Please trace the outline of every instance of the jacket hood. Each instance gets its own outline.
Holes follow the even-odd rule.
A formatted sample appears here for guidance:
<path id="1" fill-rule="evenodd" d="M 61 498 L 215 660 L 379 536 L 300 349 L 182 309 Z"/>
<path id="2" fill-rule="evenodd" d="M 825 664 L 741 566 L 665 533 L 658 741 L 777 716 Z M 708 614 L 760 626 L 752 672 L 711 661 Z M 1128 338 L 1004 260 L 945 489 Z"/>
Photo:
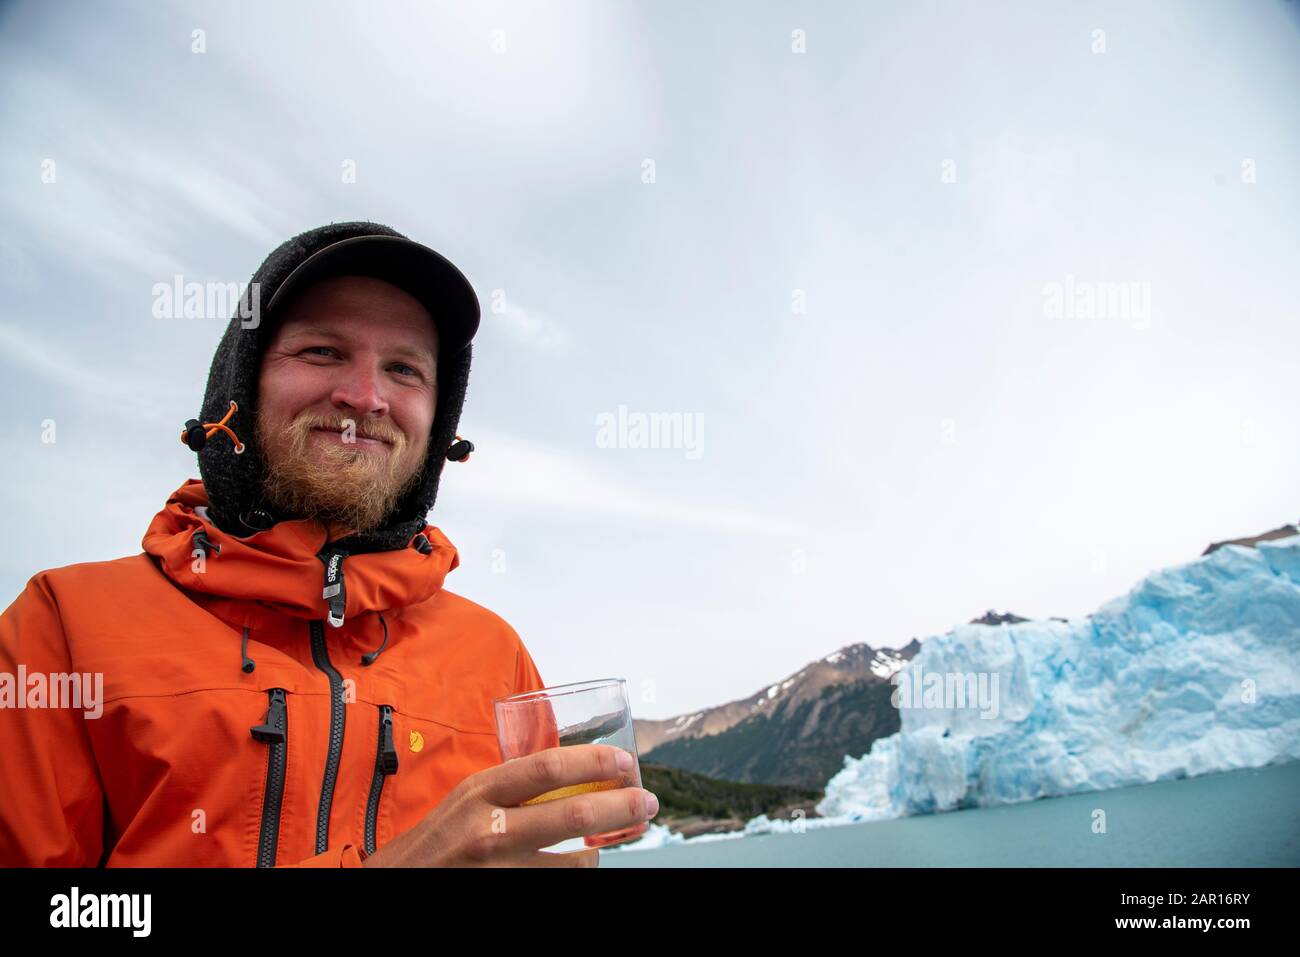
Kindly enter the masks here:
<path id="1" fill-rule="evenodd" d="M 325 226 L 302 233 L 277 247 L 256 271 L 214 354 L 198 422 L 226 424 L 230 436 L 214 433 L 198 453 L 199 470 L 210 499 L 208 507 L 213 525 L 230 535 L 247 536 L 267 530 L 279 522 L 303 517 L 278 513 L 261 495 L 265 465 L 256 440 L 257 390 L 262 353 L 272 338 L 275 316 L 262 316 L 256 305 L 270 303 L 288 276 L 311 255 L 337 242 L 363 236 L 406 237 L 387 226 L 368 222 L 349 222 Z M 377 530 L 341 540 L 339 544 L 351 554 L 393 550 L 406 547 L 425 527 L 425 519 L 436 499 L 439 480 L 462 411 L 471 363 L 471 347 L 467 345 L 454 354 L 439 356 L 437 404 L 421 478 Z M 465 282 L 476 324 L 478 300 Z"/>
<path id="2" fill-rule="evenodd" d="M 271 625 L 284 614 L 303 619 L 327 619 L 338 626 L 347 618 L 399 610 L 431 599 L 442 587 L 446 574 L 459 565 L 458 551 L 439 529 L 426 525 L 400 549 L 350 555 L 327 541 L 327 529 L 319 519 L 283 520 L 270 529 L 244 538 L 228 535 L 212 523 L 204 483 L 191 478 L 171 495 L 149 525 L 142 542 L 144 551 L 154 557 L 161 572 L 179 586 L 223 602 L 223 617 L 254 629 Z M 340 590 L 328 599 L 326 577 L 332 574 Z"/>

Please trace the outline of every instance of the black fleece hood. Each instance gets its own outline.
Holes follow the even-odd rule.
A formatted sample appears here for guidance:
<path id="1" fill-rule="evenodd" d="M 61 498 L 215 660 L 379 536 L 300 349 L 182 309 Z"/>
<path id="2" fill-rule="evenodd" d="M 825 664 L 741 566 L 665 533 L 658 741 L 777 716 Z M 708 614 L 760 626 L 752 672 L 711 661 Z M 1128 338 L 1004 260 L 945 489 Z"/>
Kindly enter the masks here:
<path id="1" fill-rule="evenodd" d="M 198 422 L 209 425 L 224 421 L 244 449 L 237 454 L 235 439 L 221 430 L 213 430 L 198 453 L 200 472 L 209 500 L 208 515 L 220 530 L 239 537 L 252 535 L 280 521 L 303 517 L 279 513 L 266 502 L 261 493 L 265 465 L 256 440 L 257 389 L 262 355 L 274 332 L 274 309 L 262 316 L 252 303 L 271 304 L 282 283 L 307 258 L 339 242 L 365 236 L 408 238 L 386 226 L 365 221 L 331 224 L 302 233 L 277 247 L 256 271 L 214 355 Z M 451 355 L 440 350 L 437 375 L 438 398 L 421 479 L 395 507 L 379 529 L 330 544 L 351 554 L 393 550 L 428 540 L 417 538 L 436 499 L 439 478 L 455 435 L 466 392 L 471 361 L 469 341 Z M 448 262 L 443 278 L 454 285 L 463 319 L 472 333 L 479 320 L 479 303 L 468 281 Z M 238 409 L 228 418 L 232 400 Z M 439 311 L 431 309 L 437 323 Z"/>

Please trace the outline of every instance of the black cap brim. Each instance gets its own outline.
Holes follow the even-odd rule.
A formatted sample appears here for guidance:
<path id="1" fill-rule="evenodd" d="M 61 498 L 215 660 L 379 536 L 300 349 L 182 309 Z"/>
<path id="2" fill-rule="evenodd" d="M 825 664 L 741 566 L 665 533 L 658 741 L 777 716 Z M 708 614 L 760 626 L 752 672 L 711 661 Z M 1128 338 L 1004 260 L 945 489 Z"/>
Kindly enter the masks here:
<path id="1" fill-rule="evenodd" d="M 312 283 L 344 275 L 368 276 L 388 282 L 406 291 L 419 301 L 431 315 L 438 330 L 440 363 L 450 359 L 468 345 L 477 331 L 480 319 L 480 304 L 472 285 L 456 266 L 434 250 L 408 239 L 390 236 L 372 235 L 342 240 L 317 251 L 297 266 L 278 287 L 265 308 L 267 318 L 274 319 L 277 310 Z"/>

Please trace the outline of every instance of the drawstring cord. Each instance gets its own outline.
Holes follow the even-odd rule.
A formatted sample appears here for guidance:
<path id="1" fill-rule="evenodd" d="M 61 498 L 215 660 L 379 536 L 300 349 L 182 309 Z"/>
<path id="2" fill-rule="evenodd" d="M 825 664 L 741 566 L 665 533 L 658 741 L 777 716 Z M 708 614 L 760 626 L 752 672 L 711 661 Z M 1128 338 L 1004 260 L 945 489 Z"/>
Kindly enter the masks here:
<path id="1" fill-rule="evenodd" d="M 380 647 L 376 651 L 368 653 L 362 656 L 361 663 L 366 666 L 371 665 L 377 658 L 387 644 L 388 638 L 388 627 L 382 613 L 378 613 L 381 624 L 383 628 L 384 637 Z"/>
<path id="2" fill-rule="evenodd" d="M 245 447 L 231 428 L 226 424 L 238 409 L 237 403 L 230 399 L 230 406 L 224 417 L 218 422 L 201 423 L 196 419 L 187 420 L 179 440 L 197 453 L 206 445 L 207 440 L 220 431 L 228 435 L 234 444 L 234 453 L 241 454 L 245 451 Z"/>
<path id="3" fill-rule="evenodd" d="M 383 615 L 379 613 L 379 619 L 383 628 L 383 641 L 378 649 L 362 656 L 361 663 L 366 666 L 371 665 L 383 651 L 387 644 L 389 636 L 388 627 Z M 255 662 L 247 655 L 247 647 L 250 629 L 244 626 L 241 647 L 242 664 L 241 668 L 244 673 L 251 673 L 255 668 Z"/>

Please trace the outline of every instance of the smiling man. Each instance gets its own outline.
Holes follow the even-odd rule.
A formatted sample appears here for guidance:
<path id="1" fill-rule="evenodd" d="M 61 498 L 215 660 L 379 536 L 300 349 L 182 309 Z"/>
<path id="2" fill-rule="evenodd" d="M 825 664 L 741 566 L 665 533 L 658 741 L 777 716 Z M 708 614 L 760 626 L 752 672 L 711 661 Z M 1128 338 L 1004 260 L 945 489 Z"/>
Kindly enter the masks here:
<path id="1" fill-rule="evenodd" d="M 437 404 L 438 334 L 432 315 L 416 298 L 390 283 L 369 277 L 345 276 L 314 283 L 285 308 L 274 337 L 263 355 L 260 373 L 257 436 L 268 469 L 263 484 L 270 505 L 289 513 L 314 516 L 331 523 L 331 537 L 374 530 L 420 479 Z"/>
<path id="2" fill-rule="evenodd" d="M 494 727 L 493 699 L 545 686 L 519 635 L 499 615 L 442 587 L 460 554 L 440 529 L 426 523 L 446 460 L 464 460 L 473 446 L 456 437 L 480 307 L 470 282 L 443 256 L 377 223 L 341 223 L 305 232 L 271 252 L 247 288 L 266 308 L 237 310 L 215 351 L 199 417 L 186 422 L 179 439 L 196 454 L 202 479 L 185 480 L 148 525 L 139 555 L 41 571 L 0 618 L 0 675 L 95 675 L 104 685 L 94 712 L 23 693 L 23 708 L 0 703 L 0 866 L 594 866 L 597 850 L 558 855 L 540 850 L 567 839 L 629 827 L 654 815 L 649 793 L 636 786 L 602 790 L 526 806 L 527 800 L 562 787 L 621 778 L 631 757 L 608 745 L 559 746 L 554 726 L 543 751 L 502 764 Z"/>

